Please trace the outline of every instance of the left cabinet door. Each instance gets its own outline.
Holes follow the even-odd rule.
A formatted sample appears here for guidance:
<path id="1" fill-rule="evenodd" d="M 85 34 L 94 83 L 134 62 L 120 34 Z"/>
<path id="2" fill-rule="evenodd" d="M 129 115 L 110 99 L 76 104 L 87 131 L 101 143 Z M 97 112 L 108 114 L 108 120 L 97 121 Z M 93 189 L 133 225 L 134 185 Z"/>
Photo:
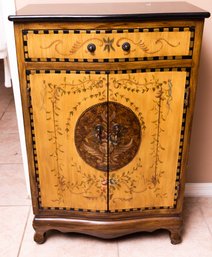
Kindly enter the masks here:
<path id="1" fill-rule="evenodd" d="M 107 156 L 107 149 L 103 146 L 100 150 L 97 143 L 103 139 L 105 129 L 102 125 L 102 117 L 99 113 L 104 113 L 107 103 L 107 75 L 103 73 L 101 74 L 85 74 L 85 72 L 77 72 L 62 70 L 27 70 L 27 85 L 29 93 L 30 105 L 31 129 L 32 133 L 37 185 L 39 193 L 39 204 L 40 208 L 59 208 L 77 210 L 107 211 L 107 170 L 102 163 L 104 163 L 104 155 Z"/>

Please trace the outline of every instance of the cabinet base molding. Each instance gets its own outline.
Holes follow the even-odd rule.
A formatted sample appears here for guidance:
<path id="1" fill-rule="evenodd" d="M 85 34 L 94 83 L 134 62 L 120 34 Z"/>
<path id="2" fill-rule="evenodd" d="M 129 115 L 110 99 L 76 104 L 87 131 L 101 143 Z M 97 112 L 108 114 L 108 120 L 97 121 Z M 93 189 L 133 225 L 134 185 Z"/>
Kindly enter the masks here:
<path id="1" fill-rule="evenodd" d="M 91 220 L 79 219 L 46 217 L 38 217 L 36 215 L 33 221 L 33 226 L 35 230 L 34 241 L 40 244 L 44 243 L 46 239 L 46 232 L 51 230 L 55 230 L 66 233 L 68 232 L 72 232 L 85 234 L 104 239 L 111 239 L 123 236 L 134 233 L 141 232 L 152 232 L 159 229 L 167 229 L 170 233 L 170 239 L 172 244 L 177 244 L 181 242 L 182 219 L 180 216 L 168 217 L 142 218 L 112 221 Z"/>

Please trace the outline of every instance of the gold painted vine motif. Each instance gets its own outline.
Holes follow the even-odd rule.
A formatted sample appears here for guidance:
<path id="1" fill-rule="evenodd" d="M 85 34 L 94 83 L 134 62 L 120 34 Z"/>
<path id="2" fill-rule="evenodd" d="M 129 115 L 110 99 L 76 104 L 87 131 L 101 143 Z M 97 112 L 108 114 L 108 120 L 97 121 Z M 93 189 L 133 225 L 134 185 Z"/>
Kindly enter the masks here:
<path id="1" fill-rule="evenodd" d="M 81 195 L 88 200 L 95 200 L 99 199 L 104 200 L 107 198 L 107 188 L 106 190 L 107 181 L 106 176 L 103 174 L 91 174 L 87 172 L 82 170 L 81 166 L 78 164 L 72 159 L 72 163 L 70 165 L 73 170 L 77 175 L 78 173 L 81 178 L 82 176 L 82 180 L 78 180 L 75 182 L 71 182 L 70 180 L 66 180 L 66 179 L 63 175 L 61 176 L 62 184 L 61 191 L 63 192 L 68 191 L 72 194 L 79 195 Z"/>
<path id="2" fill-rule="evenodd" d="M 61 156 L 64 152 L 63 146 L 59 143 L 59 138 L 64 135 L 63 134 L 62 128 L 60 126 L 58 118 L 61 109 L 59 108 L 58 104 L 60 100 L 60 98 L 69 93 L 60 86 L 50 83 L 47 84 L 45 80 L 43 83 L 43 87 L 46 89 L 46 93 L 51 103 L 51 110 L 46 110 L 46 120 L 52 122 L 53 126 L 52 130 L 47 130 L 47 134 L 49 135 L 49 140 L 52 144 L 52 151 L 50 155 L 50 156 L 55 162 L 54 167 L 52 167 L 51 171 L 57 179 L 57 183 L 55 186 L 57 189 L 57 199 L 53 200 L 59 203 L 63 202 L 63 192 L 64 176 L 60 174 L 64 173 L 63 172 L 63 164 L 61 160 Z M 44 98 L 43 101 L 44 103 Z"/>
<path id="3" fill-rule="evenodd" d="M 157 78 L 153 76 L 150 80 L 145 79 L 145 83 L 139 83 L 134 76 L 130 74 L 128 78 L 120 79 L 113 78 L 112 83 L 115 89 L 119 89 L 121 88 L 129 92 L 138 93 L 142 93 L 155 92 L 154 105 L 152 110 L 155 114 L 155 118 L 152 122 L 155 127 L 156 132 L 152 135 L 151 148 L 151 152 L 150 154 L 153 160 L 153 162 L 150 168 L 154 171 L 151 177 L 147 179 L 142 176 L 138 177 L 135 183 L 139 183 L 139 180 L 142 180 L 144 187 L 141 191 L 137 192 L 135 191 L 130 193 L 127 189 L 127 185 L 125 185 L 125 192 L 129 192 L 128 197 L 119 198 L 113 199 L 113 203 L 116 200 L 125 201 L 129 201 L 133 199 L 132 193 L 140 193 L 144 192 L 148 190 L 153 190 L 156 197 L 164 198 L 167 197 L 167 193 L 161 193 L 160 181 L 165 171 L 160 169 L 160 164 L 164 163 L 161 157 L 161 152 L 166 149 L 161 145 L 160 140 L 161 135 L 164 131 L 162 127 L 163 123 L 165 122 L 171 108 L 172 94 L 172 81 L 170 80 L 160 82 Z M 124 100 L 130 104 L 131 108 L 138 112 L 138 116 L 141 117 L 141 125 L 143 120 L 142 114 L 139 109 L 129 98 L 124 95 L 126 94 L 120 94 L 119 91 L 114 91 L 110 89 L 110 98 L 114 101 L 118 101 L 118 98 Z M 162 110 L 162 104 L 165 103 L 167 112 L 165 114 Z M 143 122 L 143 130 L 145 131 L 146 127 Z M 115 188 L 116 183 L 114 183 L 113 188 Z"/>
<path id="4" fill-rule="evenodd" d="M 58 197 L 52 201 L 60 203 L 64 202 L 63 196 L 64 188 L 68 185 L 63 174 L 63 169 L 62 156 L 64 152 L 63 146 L 58 142 L 60 142 L 60 138 L 64 136 L 64 132 L 60 126 L 59 121 L 59 116 L 61 110 L 59 106 L 59 102 L 63 96 L 77 93 L 85 92 L 88 90 L 92 91 L 93 88 L 103 88 L 103 83 L 105 79 L 99 76 L 97 80 L 93 79 L 89 76 L 89 78 L 85 77 L 77 83 L 66 83 L 66 77 L 64 77 L 63 82 L 59 85 L 51 83 L 47 83 L 44 79 L 43 84 L 43 89 L 41 97 L 43 98 L 42 103 L 41 110 L 45 110 L 46 114 L 46 120 L 52 122 L 53 126 L 52 130 L 47 130 L 47 134 L 49 135 L 49 140 L 52 144 L 54 146 L 52 147 L 53 151 L 49 156 L 54 159 L 55 163 L 54 167 L 52 167 L 51 171 L 57 179 L 57 183 L 55 186 L 57 189 L 57 193 Z M 44 104 L 46 96 L 50 100 L 51 104 L 51 110 L 46 110 L 46 106 L 45 108 Z M 102 94 L 91 94 L 89 98 L 100 96 Z"/>
<path id="5" fill-rule="evenodd" d="M 167 40 L 163 38 L 160 38 L 154 41 L 154 45 L 157 47 L 156 50 L 150 50 L 150 49 L 147 45 L 143 40 L 140 40 L 136 42 L 135 41 L 131 39 L 126 37 L 121 37 L 116 43 L 117 46 L 120 47 L 121 47 L 122 44 L 126 42 L 130 43 L 135 47 L 139 47 L 139 49 L 140 49 L 147 54 L 154 54 L 158 53 L 163 49 L 165 45 L 167 45 L 173 48 L 178 47 L 180 44 L 180 42 L 176 43 L 178 44 L 173 44 L 171 43 Z M 125 53 L 126 55 L 130 53 L 131 52 L 136 50 L 136 48 L 132 49 L 129 50 L 131 51 L 126 51 Z"/>
<path id="6" fill-rule="evenodd" d="M 138 48 L 147 54 L 154 54 L 158 53 L 166 46 L 168 46 L 174 48 L 180 46 L 180 42 L 179 41 L 176 45 L 170 42 L 166 39 L 161 37 L 161 38 L 156 39 L 154 42 L 155 49 L 151 50 L 147 44 L 142 39 L 138 41 L 135 41 L 128 37 L 122 37 L 118 39 L 115 44 L 115 39 L 109 37 L 101 39 L 102 38 L 91 38 L 84 41 L 82 41 L 76 40 L 68 52 L 64 52 L 61 50 L 64 43 L 61 39 L 52 41 L 49 45 L 45 46 L 40 46 L 41 49 L 49 49 L 53 47 L 55 52 L 62 56 L 72 55 L 79 51 L 81 48 L 90 43 L 97 44 L 97 46 L 101 48 L 103 47 L 102 51 L 107 51 L 108 53 L 111 51 L 116 51 L 114 44 L 119 48 L 123 46 L 121 45 L 126 42 L 131 44 L 131 48 L 129 51 L 125 51 L 124 54 L 127 55 L 131 52 L 135 52 L 137 47 Z M 88 53 L 88 49 L 84 50 Z M 94 51 L 90 54 L 94 55 Z"/>
<path id="7" fill-rule="evenodd" d="M 44 95 L 51 103 L 51 109 L 46 110 L 42 104 L 41 109 L 46 111 L 46 119 L 53 125 L 52 129 L 47 131 L 53 150 L 50 156 L 56 162 L 51 171 L 57 179 L 57 183 L 55 186 L 57 189 L 57 199 L 52 200 L 60 204 L 64 202 L 64 193 L 67 189 L 71 194 L 79 194 L 88 199 L 93 200 L 98 198 L 102 199 L 106 199 L 107 195 L 107 189 L 109 189 L 109 197 L 111 201 L 131 201 L 133 198 L 133 194 L 137 194 L 142 193 L 148 190 L 153 190 L 156 197 L 165 198 L 166 194 L 160 194 L 160 180 L 164 173 L 160 168 L 160 164 L 164 162 L 161 158 L 161 152 L 165 150 L 160 141 L 161 134 L 164 132 L 163 125 L 171 108 L 172 94 L 172 84 L 171 80 L 163 81 L 159 81 L 154 75 L 150 80 L 145 79 L 143 83 L 139 83 L 132 74 L 126 79 L 120 79 L 112 78 L 114 89 L 109 88 L 109 98 L 111 101 L 118 102 L 118 99 L 123 99 L 138 116 L 143 134 L 146 128 L 142 113 L 129 97 L 123 93 L 121 95 L 118 89 L 122 88 L 127 92 L 144 93 L 155 92 L 154 105 L 152 110 L 155 114 L 155 118 L 152 122 L 155 127 L 155 132 L 152 136 L 152 144 L 151 154 L 153 162 L 151 168 L 153 171 L 151 178 L 146 178 L 142 176 L 137 176 L 145 187 L 138 191 L 136 189 L 136 184 L 139 183 L 139 179 L 135 180 L 132 175 L 142 168 L 142 160 L 139 158 L 136 166 L 131 170 L 120 173 L 112 172 L 108 181 L 103 172 L 93 176 L 81 169 L 81 166 L 74 162 L 70 164 L 75 172 L 81 175 L 82 179 L 75 182 L 71 182 L 66 179 L 63 174 L 63 168 L 62 157 L 64 153 L 63 146 L 59 143 L 61 137 L 70 132 L 71 117 L 75 114 L 82 102 L 94 98 L 100 101 L 106 101 L 106 93 L 104 90 L 92 95 L 92 90 L 94 87 L 98 89 L 103 87 L 105 80 L 101 75 L 96 80 L 90 77 L 85 77 L 77 82 L 68 83 L 65 76 L 62 83 L 58 85 L 43 81 Z M 87 91 L 91 92 L 73 107 L 67 118 L 65 131 L 60 127 L 59 120 L 60 111 L 59 102 L 64 95 L 75 94 L 80 94 Z M 119 198 L 115 197 L 115 191 L 124 188 L 128 195 L 128 197 Z M 166 104 L 166 114 L 162 110 L 162 104 Z M 96 192 L 93 196 L 91 192 Z"/>
<path id="8" fill-rule="evenodd" d="M 75 54 L 80 49 L 87 44 L 92 43 L 96 43 L 98 47 L 103 47 L 103 51 L 105 51 L 110 52 L 111 50 L 115 51 L 115 50 L 114 46 L 113 48 L 114 38 L 110 39 L 109 37 L 107 38 L 102 38 L 104 39 L 96 38 L 88 39 L 83 42 L 77 40 L 73 45 L 69 51 L 68 54 L 67 52 L 63 52 L 58 48 L 61 47 L 63 45 L 63 41 L 61 40 L 55 40 L 52 42 L 47 46 L 40 46 L 41 49 L 48 49 L 52 47 L 54 47 L 54 50 L 59 54 L 63 56 L 67 56 L 67 54 L 71 55 Z M 88 52 L 87 49 L 86 51 Z"/>
<path id="9" fill-rule="evenodd" d="M 152 185 L 156 186 L 156 185 L 160 184 L 160 179 L 164 173 L 165 172 L 164 170 L 160 170 L 159 165 L 164 162 L 161 158 L 160 153 L 166 149 L 161 145 L 160 140 L 161 134 L 165 132 L 164 131 L 162 127 L 163 122 L 165 121 L 168 114 L 170 110 L 170 103 L 172 99 L 172 85 L 171 80 L 169 80 L 162 83 L 158 81 L 156 81 L 156 86 L 158 90 L 157 90 L 154 102 L 154 106 L 152 110 L 155 114 L 156 118 L 152 123 L 155 128 L 156 132 L 152 136 L 152 143 L 151 141 L 152 150 L 151 155 L 153 159 L 153 162 L 151 168 L 155 169 L 154 170 L 154 173 L 151 178 L 151 181 Z M 162 109 L 162 105 L 165 100 L 167 107 L 167 113 L 164 113 Z M 164 84 L 167 88 L 165 91 L 164 88 Z"/>

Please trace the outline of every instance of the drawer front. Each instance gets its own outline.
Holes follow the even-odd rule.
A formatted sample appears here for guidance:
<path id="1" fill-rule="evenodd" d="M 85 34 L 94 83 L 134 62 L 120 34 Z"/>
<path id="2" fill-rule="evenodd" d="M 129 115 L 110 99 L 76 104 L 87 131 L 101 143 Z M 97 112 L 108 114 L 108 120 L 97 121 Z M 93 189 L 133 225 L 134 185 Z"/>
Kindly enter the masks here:
<path id="1" fill-rule="evenodd" d="M 194 38 L 194 27 L 181 27 L 175 28 L 150 28 L 105 30 L 64 30 L 60 29 L 50 30 L 23 30 L 24 53 L 25 61 L 42 61 L 47 62 L 49 61 L 86 62 L 84 61 L 93 62 L 135 61 L 165 59 L 179 59 L 183 58 L 187 59 L 191 58 Z"/>

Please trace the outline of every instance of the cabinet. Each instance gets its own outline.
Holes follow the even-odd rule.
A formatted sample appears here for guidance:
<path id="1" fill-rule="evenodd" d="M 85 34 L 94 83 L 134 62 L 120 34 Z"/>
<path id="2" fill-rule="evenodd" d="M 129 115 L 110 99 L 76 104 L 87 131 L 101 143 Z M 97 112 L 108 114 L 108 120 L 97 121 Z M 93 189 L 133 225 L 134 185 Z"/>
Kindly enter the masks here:
<path id="1" fill-rule="evenodd" d="M 95 4 L 96 12 L 91 11 L 93 5 L 60 5 L 56 14 L 54 5 L 42 6 L 26 7 L 8 19 L 14 20 L 21 90 L 27 145 L 33 209 L 35 216 L 33 223 L 36 242 L 43 244 L 47 230 L 55 229 L 64 232 L 79 232 L 105 238 L 112 238 L 140 231 L 151 231 L 161 228 L 169 230 L 172 244 L 181 242 L 180 232 L 182 225 L 182 208 L 185 177 L 185 170 L 196 86 L 198 64 L 204 18 L 209 17 L 209 13 L 185 3 L 172 3 L 136 4 L 124 4 L 117 14 L 113 13 L 120 4 Z M 82 16 L 82 8 L 88 11 Z"/>

